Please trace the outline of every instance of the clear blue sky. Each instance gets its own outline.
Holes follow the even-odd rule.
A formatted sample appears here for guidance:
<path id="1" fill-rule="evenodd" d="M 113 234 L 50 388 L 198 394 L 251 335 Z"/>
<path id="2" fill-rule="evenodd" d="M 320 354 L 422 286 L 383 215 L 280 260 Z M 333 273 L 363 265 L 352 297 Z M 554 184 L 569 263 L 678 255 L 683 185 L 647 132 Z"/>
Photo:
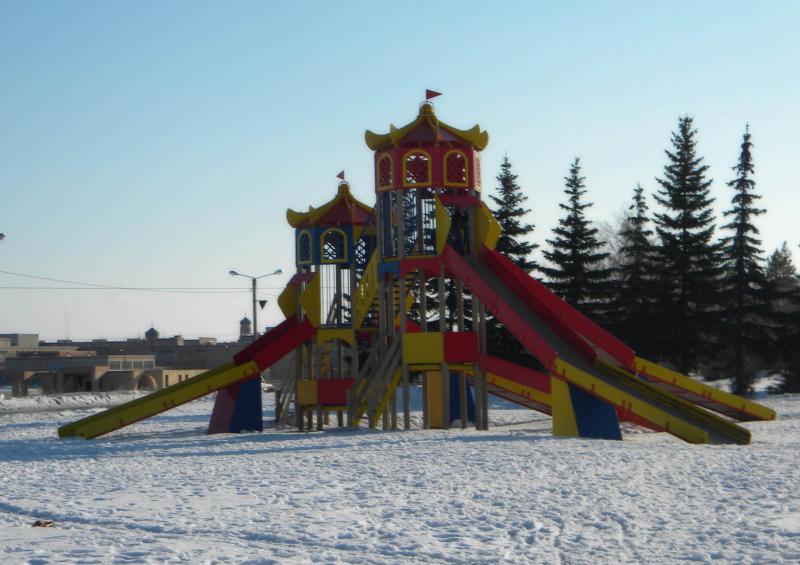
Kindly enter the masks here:
<path id="1" fill-rule="evenodd" d="M 103 290 L 40 290 L 0 288 L 0 332 L 38 332 L 45 338 L 133 337 L 142 334 L 152 319 L 161 333 L 236 337 L 239 319 L 251 311 L 247 281 L 226 275 L 231 267 L 254 276 L 280 267 L 292 271 L 292 241 L 284 210 L 322 203 L 335 193 L 336 173 L 345 168 L 358 197 L 373 202 L 371 156 L 362 139 L 365 128 L 382 132 L 413 119 L 426 87 L 446 93 L 435 101 L 439 117 L 459 128 L 479 124 L 491 134 L 483 163 L 484 187 L 492 188 L 502 155 L 507 152 L 529 198 L 537 240 L 543 242 L 558 219 L 564 176 L 573 157 L 581 156 L 596 220 L 610 220 L 626 206 L 637 181 L 651 193 L 664 164 L 664 151 L 679 114 L 694 115 L 699 132 L 699 150 L 711 168 L 718 210 L 728 206 L 730 180 L 745 122 L 752 125 L 758 187 L 769 213 L 760 223 L 767 251 L 786 241 L 798 247 L 796 153 L 800 145 L 799 3 L 793 2 L 233 2 L 49 2 L 0 0 L 0 233 L 0 270 L 117 286 L 144 287 L 238 287 L 244 291 L 221 294 Z M 71 286 L 0 274 L 0 286 Z M 274 298 L 287 276 L 263 280 L 262 298 Z M 271 302 L 261 320 L 279 322 L 279 309 Z"/>

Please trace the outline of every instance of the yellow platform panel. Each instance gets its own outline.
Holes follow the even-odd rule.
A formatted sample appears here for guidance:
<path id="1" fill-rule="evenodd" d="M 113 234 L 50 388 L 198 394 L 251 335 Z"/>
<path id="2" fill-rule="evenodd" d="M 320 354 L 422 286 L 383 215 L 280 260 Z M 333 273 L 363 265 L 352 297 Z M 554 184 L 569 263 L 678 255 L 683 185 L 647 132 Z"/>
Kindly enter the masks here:
<path id="1" fill-rule="evenodd" d="M 403 337 L 403 363 L 408 365 L 421 364 L 440 363 L 444 361 L 444 345 L 443 334 L 440 332 L 421 332 L 419 333 L 406 333 Z"/>
<path id="2" fill-rule="evenodd" d="M 301 406 L 312 406 L 318 404 L 317 385 L 317 381 L 310 379 L 301 379 L 296 382 L 296 403 Z"/>

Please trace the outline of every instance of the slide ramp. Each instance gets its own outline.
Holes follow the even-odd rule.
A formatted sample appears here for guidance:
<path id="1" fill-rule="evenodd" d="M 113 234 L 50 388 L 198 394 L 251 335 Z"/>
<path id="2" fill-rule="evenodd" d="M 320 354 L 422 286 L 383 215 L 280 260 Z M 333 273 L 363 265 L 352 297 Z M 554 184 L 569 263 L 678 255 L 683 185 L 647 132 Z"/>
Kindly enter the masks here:
<path id="1" fill-rule="evenodd" d="M 568 324 L 563 324 L 555 329 L 522 297 L 512 287 L 520 288 L 511 281 L 512 273 L 505 273 L 495 262 L 492 269 L 484 257 L 462 256 L 450 248 L 446 248 L 444 256 L 448 270 L 467 285 L 470 289 L 519 341 L 551 369 L 554 376 L 646 422 L 654 429 L 662 429 L 691 443 L 749 443 L 750 437 L 749 431 L 689 403 L 609 364 L 594 364 L 595 351 L 582 337 L 574 333 L 570 334 Z"/>
<path id="2" fill-rule="evenodd" d="M 548 415 L 552 414 L 550 383 L 549 375 L 491 356 L 485 355 L 480 357 L 478 365 L 486 376 L 488 392 L 493 395 L 530 409 L 538 411 Z"/>
<path id="3" fill-rule="evenodd" d="M 60 437 L 80 437 L 91 439 L 111 432 L 225 388 L 257 377 L 266 369 L 313 335 L 315 330 L 307 320 L 299 324 L 293 320 L 287 320 L 238 353 L 231 362 L 151 394 L 60 427 L 58 433 Z"/>
<path id="4" fill-rule="evenodd" d="M 506 257 L 494 250 L 485 250 L 483 258 L 492 264 L 495 271 L 503 270 L 519 284 L 518 290 L 528 304 L 534 304 L 551 325 L 566 325 L 608 360 L 645 380 L 660 389 L 700 406 L 740 421 L 775 420 L 776 414 L 774 410 L 742 397 L 723 391 L 637 356 L 634 351 L 579 311 L 557 296 L 540 282 L 531 277 Z"/>

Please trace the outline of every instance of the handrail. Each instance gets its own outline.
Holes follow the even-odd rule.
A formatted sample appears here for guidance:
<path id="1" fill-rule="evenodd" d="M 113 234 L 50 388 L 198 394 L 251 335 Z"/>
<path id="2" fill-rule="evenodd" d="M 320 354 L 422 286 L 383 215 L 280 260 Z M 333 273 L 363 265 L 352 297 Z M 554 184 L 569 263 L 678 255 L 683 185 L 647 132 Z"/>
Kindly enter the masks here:
<path id="1" fill-rule="evenodd" d="M 362 382 L 361 386 L 357 388 L 353 401 L 354 414 L 352 416 L 352 420 L 353 425 L 357 426 L 364 414 L 371 406 L 375 402 L 370 402 L 371 394 L 374 395 L 376 382 L 384 379 L 383 378 L 393 364 L 401 357 L 402 351 L 400 345 L 401 341 L 399 338 L 394 340 L 386 353 L 382 358 L 377 370 L 372 377 Z"/>
<path id="2" fill-rule="evenodd" d="M 377 293 L 378 289 L 378 272 L 379 250 L 375 249 L 353 294 L 353 329 L 358 329 L 362 326 Z"/>

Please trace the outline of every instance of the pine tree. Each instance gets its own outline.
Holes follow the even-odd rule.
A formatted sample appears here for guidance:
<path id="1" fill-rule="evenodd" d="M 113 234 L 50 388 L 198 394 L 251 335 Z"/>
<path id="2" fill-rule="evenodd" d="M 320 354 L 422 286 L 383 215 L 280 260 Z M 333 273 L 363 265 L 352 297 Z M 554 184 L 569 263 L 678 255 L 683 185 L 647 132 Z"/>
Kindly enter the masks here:
<path id="1" fill-rule="evenodd" d="M 768 259 L 765 271 L 765 275 L 774 291 L 781 293 L 790 292 L 798 286 L 797 271 L 792 258 L 792 254 L 785 240 L 779 248 L 774 250 Z"/>
<path id="2" fill-rule="evenodd" d="M 722 240 L 724 265 L 725 269 L 721 332 L 726 349 L 730 351 L 730 358 L 726 362 L 727 367 L 733 374 L 733 391 L 737 394 L 749 394 L 752 388 L 753 374 L 745 369 L 747 356 L 757 355 L 764 359 L 768 354 L 770 343 L 768 316 L 769 304 L 768 284 L 763 268 L 763 253 L 757 227 L 753 224 L 754 218 L 765 213 L 764 209 L 755 207 L 755 202 L 761 197 L 754 193 L 755 187 L 751 137 L 748 125 L 743 136 L 738 164 L 732 168 L 736 173 L 736 178 L 727 184 L 733 189 L 732 207 L 723 214 L 731 220 L 723 228 L 733 233 Z"/>
<path id="3" fill-rule="evenodd" d="M 598 231 L 585 216 L 585 211 L 593 203 L 584 203 L 583 198 L 587 191 L 585 185 L 585 177 L 581 176 L 580 160 L 576 158 L 570 166 L 569 176 L 565 177 L 567 202 L 558 206 L 567 213 L 559 221 L 558 226 L 553 229 L 554 238 L 547 241 L 551 249 L 544 251 L 544 256 L 553 266 L 540 268 L 548 278 L 550 288 L 570 304 L 601 323 L 605 321 L 603 315 L 608 307 L 610 271 L 601 265 L 608 255 L 602 251 L 602 244 L 597 237 Z"/>
<path id="4" fill-rule="evenodd" d="M 658 290 L 658 318 L 653 330 L 658 330 L 659 348 L 662 356 L 676 365 L 678 370 L 685 373 L 696 368 L 701 357 L 711 351 L 709 340 L 716 330 L 719 322 L 716 312 L 719 300 L 717 291 L 720 275 L 719 244 L 714 241 L 715 224 L 710 193 L 711 180 L 706 178 L 707 167 L 696 153 L 696 130 L 691 117 L 685 115 L 679 119 L 678 130 L 671 136 L 672 150 L 665 150 L 668 162 L 664 169 L 664 178 L 656 179 L 661 187 L 654 197 L 664 210 L 653 217 L 658 238 L 657 259 L 661 284 Z"/>
<path id="5" fill-rule="evenodd" d="M 494 214 L 501 227 L 501 233 L 496 245 L 496 250 L 504 254 L 528 273 L 540 269 L 530 255 L 539 247 L 529 239 L 535 226 L 525 222 L 524 218 L 531 211 L 523 206 L 528 199 L 517 182 L 517 175 L 513 174 L 511 162 L 506 154 L 501 165 L 501 171 L 496 178 L 499 184 L 496 188 L 497 194 L 489 196 L 495 206 Z M 488 349 L 490 354 L 502 357 L 523 365 L 532 366 L 536 362 L 510 333 L 495 317 L 489 316 L 487 321 Z"/>
<path id="6" fill-rule="evenodd" d="M 501 227 L 501 234 L 496 245 L 496 250 L 506 255 L 527 273 L 538 269 L 537 264 L 530 256 L 539 246 L 529 239 L 535 228 L 533 224 L 525 223 L 524 218 L 531 211 L 523 206 L 528 198 L 517 183 L 517 175 L 513 174 L 510 160 L 506 154 L 501 165 L 501 172 L 496 178 L 500 186 L 496 188 L 498 195 L 489 195 L 496 207 L 493 212 Z"/>
<path id="7" fill-rule="evenodd" d="M 780 370 L 783 376 L 782 388 L 784 392 L 800 392 L 800 281 L 787 242 L 783 241 L 783 245 L 771 254 L 767 262 L 766 275 L 769 286 L 771 302 L 770 312 L 774 326 L 775 344 L 780 363 Z"/>
<path id="8" fill-rule="evenodd" d="M 647 356 L 651 355 L 654 347 L 649 338 L 652 326 L 654 275 L 654 249 L 652 241 L 653 233 L 648 215 L 649 210 L 642 186 L 637 183 L 629 211 L 620 231 L 620 264 L 616 270 L 613 326 L 624 341 L 632 346 L 641 354 Z"/>

